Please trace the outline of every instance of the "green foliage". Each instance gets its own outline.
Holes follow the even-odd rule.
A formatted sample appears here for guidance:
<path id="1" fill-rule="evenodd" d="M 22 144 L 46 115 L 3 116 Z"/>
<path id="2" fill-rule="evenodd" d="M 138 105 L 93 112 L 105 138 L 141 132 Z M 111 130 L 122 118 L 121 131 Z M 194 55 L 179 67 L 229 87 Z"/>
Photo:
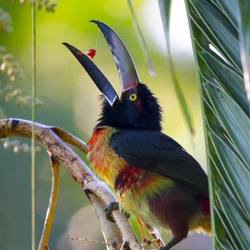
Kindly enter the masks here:
<path id="1" fill-rule="evenodd" d="M 248 41 L 250 24 L 242 14 L 250 12 L 249 4 L 243 8 L 235 1 L 186 0 L 186 4 L 190 25 L 195 57 L 203 110 L 203 116 L 206 139 L 210 181 L 213 234 L 213 249 L 250 249 L 250 240 L 248 236 L 250 229 L 250 204 L 248 192 L 250 188 L 250 158 L 249 153 L 250 139 L 249 101 L 247 97 L 249 79 L 243 77 L 249 74 L 249 49 L 246 41 Z"/>
<path id="2" fill-rule="evenodd" d="M 196 69 L 200 90 L 207 149 L 207 154 L 210 183 L 210 196 L 212 212 L 213 238 L 213 249 L 250 249 L 249 233 L 250 229 L 250 203 L 249 199 L 250 179 L 250 157 L 249 153 L 250 145 L 249 95 L 250 89 L 249 84 L 250 62 L 249 54 L 250 50 L 249 42 L 250 36 L 250 23 L 249 19 L 250 3 L 246 0 L 238 1 L 186 0 L 186 4 L 190 27 L 196 63 Z M 164 1 L 158 0 L 165 27 L 165 33 L 168 38 L 168 26 L 171 1 Z"/>

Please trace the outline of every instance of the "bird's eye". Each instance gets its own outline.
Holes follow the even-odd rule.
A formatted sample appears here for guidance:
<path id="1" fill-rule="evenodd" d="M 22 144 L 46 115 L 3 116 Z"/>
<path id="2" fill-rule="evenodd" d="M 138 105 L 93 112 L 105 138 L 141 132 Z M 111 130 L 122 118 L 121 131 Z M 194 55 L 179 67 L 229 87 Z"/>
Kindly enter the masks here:
<path id="1" fill-rule="evenodd" d="M 137 94 L 133 93 L 129 95 L 129 100 L 133 101 L 133 102 L 137 100 Z"/>

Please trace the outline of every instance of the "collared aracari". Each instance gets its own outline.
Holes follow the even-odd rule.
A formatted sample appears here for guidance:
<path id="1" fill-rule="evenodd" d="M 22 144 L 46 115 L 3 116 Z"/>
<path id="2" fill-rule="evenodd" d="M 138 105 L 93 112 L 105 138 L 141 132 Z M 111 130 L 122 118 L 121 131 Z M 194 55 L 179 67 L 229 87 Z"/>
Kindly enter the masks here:
<path id="1" fill-rule="evenodd" d="M 172 230 L 173 238 L 162 250 L 169 249 L 187 237 L 189 231 L 202 231 L 209 234 L 211 230 L 208 185 L 208 177 L 196 160 L 179 144 L 175 140 L 161 132 L 161 108 L 156 97 L 152 93 L 145 84 L 141 83 L 129 52 L 117 34 L 107 25 L 99 21 L 91 21 L 98 25 L 106 40 L 114 57 L 120 78 L 122 89 L 121 97 L 119 98 L 112 85 L 92 61 L 83 53 L 71 45 L 64 43 L 85 69 L 104 96 L 102 110 L 99 120 L 88 142 L 88 155 L 92 168 L 99 178 L 103 180 L 116 191 L 121 206 L 125 211 L 129 211 L 147 225 L 163 230 Z"/>

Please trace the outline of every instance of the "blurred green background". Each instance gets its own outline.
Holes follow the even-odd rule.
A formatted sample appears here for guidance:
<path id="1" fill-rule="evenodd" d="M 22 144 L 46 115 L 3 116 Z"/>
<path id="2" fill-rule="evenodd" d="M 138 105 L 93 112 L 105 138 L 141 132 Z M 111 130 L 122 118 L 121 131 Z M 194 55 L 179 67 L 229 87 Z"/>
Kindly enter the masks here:
<path id="1" fill-rule="evenodd" d="M 126 44 L 133 58 L 142 82 L 146 83 L 159 99 L 164 112 L 163 121 L 163 132 L 174 138 L 206 168 L 205 150 L 200 107 L 191 48 L 185 21 L 185 14 L 183 1 L 179 0 L 174 1 L 171 31 L 172 37 L 171 42 L 172 50 L 180 82 L 194 117 L 195 133 L 194 138 L 190 135 L 180 110 L 171 81 L 167 65 L 165 43 L 157 1 L 149 0 L 133 1 L 135 11 L 149 48 L 150 55 L 154 65 L 156 76 L 150 77 L 138 36 L 134 27 L 127 1 L 108 0 L 104 1 L 99 0 L 83 1 L 59 1 L 54 13 L 49 13 L 42 9 L 37 12 L 37 95 L 44 103 L 42 108 L 37 109 L 37 121 L 44 124 L 59 126 L 71 133 L 86 141 L 90 135 L 100 112 L 99 92 L 88 76 L 61 42 L 68 42 L 84 51 L 94 47 L 97 51 L 94 61 L 108 78 L 119 94 L 120 90 L 118 77 L 114 61 L 106 43 L 95 25 L 88 20 L 97 19 L 108 24 L 117 31 Z M 10 149 L 5 149 L 0 144 L 0 249 L 30 249 L 31 225 L 30 217 L 31 211 L 30 170 L 31 162 L 29 154 L 22 153 L 16 154 Z M 68 237 L 79 237 L 97 240 L 102 240 L 102 236 L 93 211 L 80 187 L 62 166 L 59 199 L 50 240 L 50 249 L 106 249 L 102 245 L 69 240 Z M 12 53 L 23 69 L 25 76 L 23 80 L 13 82 L 14 86 L 22 89 L 24 94 L 31 94 L 32 84 L 32 60 L 31 56 L 32 46 L 31 32 L 32 28 L 31 7 L 28 2 L 21 4 L 17 1 L 2 0 L 0 4 L 0 8 L 9 13 L 12 19 L 13 32 L 9 33 L 0 33 L 0 45 L 6 47 L 8 52 Z M 37 243 L 39 240 L 48 203 L 51 183 L 51 175 L 49 158 L 45 151 L 41 150 L 37 155 L 36 173 L 37 177 L 37 211 L 36 215 L 37 231 Z M 174 248 L 177 250 L 190 249 L 212 249 L 209 236 L 194 234 Z M 13 103 L 6 103 L 0 98 L 0 104 L 4 109 L 7 116 L 31 120 L 31 110 L 19 108 Z M 0 80 L 4 86 L 7 82 L 7 77 L 0 71 Z M 25 142 L 30 141 L 19 139 Z M 169 238 L 164 234 L 165 239 Z"/>

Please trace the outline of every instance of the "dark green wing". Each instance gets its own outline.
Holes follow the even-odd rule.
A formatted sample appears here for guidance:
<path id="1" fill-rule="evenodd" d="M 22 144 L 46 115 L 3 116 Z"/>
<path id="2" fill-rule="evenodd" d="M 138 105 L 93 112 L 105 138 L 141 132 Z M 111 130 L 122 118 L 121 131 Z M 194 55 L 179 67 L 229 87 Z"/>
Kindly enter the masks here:
<path id="1" fill-rule="evenodd" d="M 155 131 L 122 130 L 112 136 L 110 144 L 117 154 L 124 158 L 129 164 L 158 173 L 171 178 L 184 184 L 189 186 L 194 190 L 208 197 L 208 179 L 206 174 L 198 162 L 189 154 L 174 140 L 170 137 L 162 133 Z"/>

